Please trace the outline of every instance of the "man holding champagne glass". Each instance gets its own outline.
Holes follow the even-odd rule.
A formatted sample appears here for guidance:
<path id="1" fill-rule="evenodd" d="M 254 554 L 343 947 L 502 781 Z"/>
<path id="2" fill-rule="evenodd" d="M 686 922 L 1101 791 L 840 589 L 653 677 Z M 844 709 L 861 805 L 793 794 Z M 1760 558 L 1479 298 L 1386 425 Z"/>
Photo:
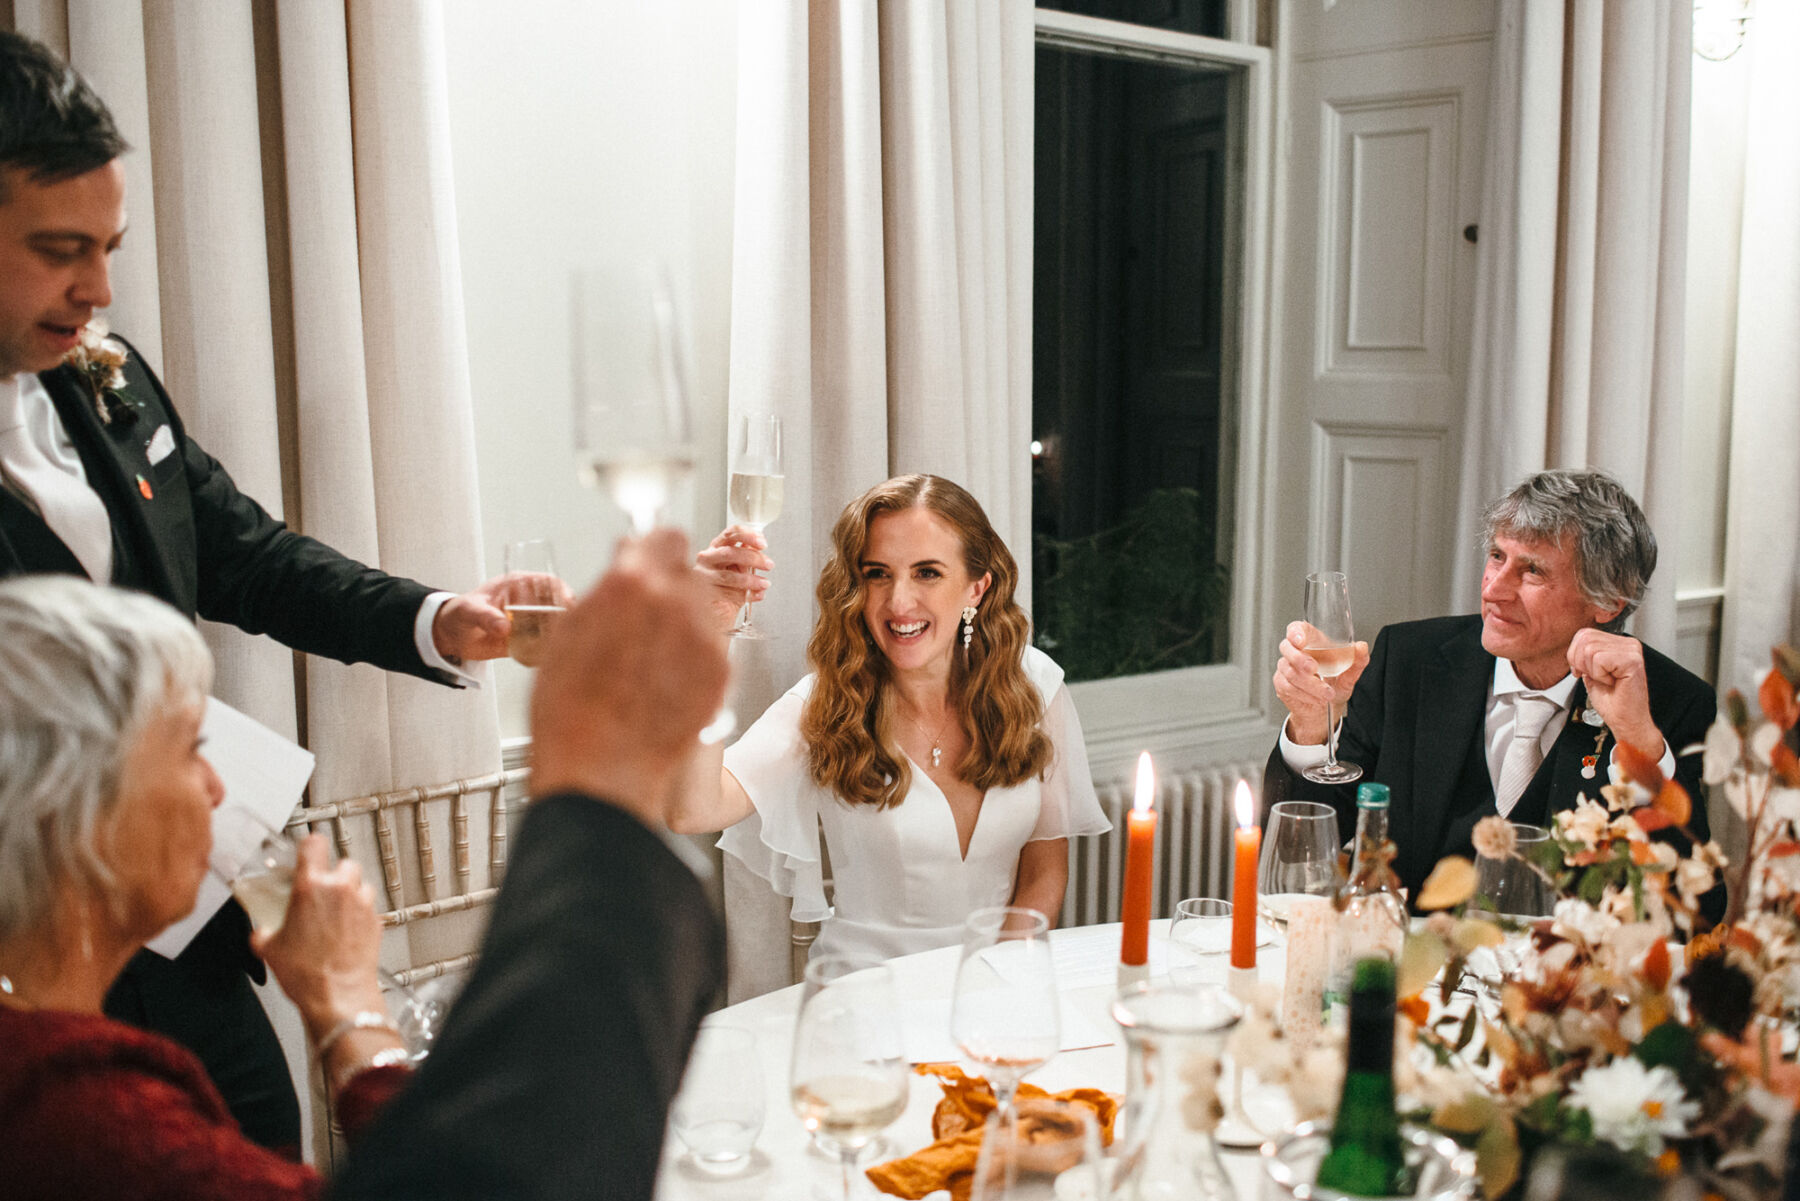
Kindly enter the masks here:
<path id="1" fill-rule="evenodd" d="M 1338 811 L 1341 838 L 1354 828 L 1353 785 L 1314 783 L 1334 733 L 1341 758 L 1392 789 L 1391 821 L 1401 881 L 1414 895 L 1439 857 L 1472 854 L 1471 833 L 1478 819 L 1498 813 L 1514 821 L 1541 824 L 1585 795 L 1597 798 L 1621 741 L 1660 761 L 1664 773 L 1701 797 L 1699 756 L 1676 760 L 1677 750 L 1701 741 L 1717 710 L 1712 687 L 1662 654 L 1619 631 L 1643 597 L 1657 559 L 1656 540 L 1640 508 L 1618 483 L 1602 472 L 1557 470 L 1534 474 L 1488 508 L 1480 614 L 1400 623 L 1381 630 L 1374 644 L 1334 642 L 1305 621 L 1288 626 L 1272 682 L 1289 714 L 1264 776 L 1266 801 L 1317 800 Z M 1688 828 L 1698 839 L 1709 837 L 1704 807 L 1697 804 Z"/>

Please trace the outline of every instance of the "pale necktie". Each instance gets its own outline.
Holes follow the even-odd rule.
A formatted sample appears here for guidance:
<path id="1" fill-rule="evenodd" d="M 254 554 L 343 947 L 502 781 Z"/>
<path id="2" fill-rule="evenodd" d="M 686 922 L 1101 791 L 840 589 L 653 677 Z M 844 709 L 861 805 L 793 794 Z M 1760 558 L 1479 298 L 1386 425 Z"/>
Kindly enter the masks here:
<path id="1" fill-rule="evenodd" d="M 111 520 L 101 499 L 87 484 L 77 459 L 72 465 L 49 457 L 42 444 L 54 439 L 54 409 L 42 395 L 32 398 L 38 402 L 27 409 L 24 379 L 12 381 L 0 380 L 0 465 L 8 483 L 34 506 L 44 521 L 70 549 L 93 581 L 110 583 L 112 564 Z"/>
<path id="2" fill-rule="evenodd" d="M 1560 708 L 1553 700 L 1536 693 L 1517 693 L 1514 700 L 1515 718 L 1512 740 L 1504 757 L 1499 781 L 1496 788 L 1496 803 L 1499 814 L 1506 816 L 1510 813 L 1541 764 L 1543 757 L 1540 741 L 1544 728 Z"/>

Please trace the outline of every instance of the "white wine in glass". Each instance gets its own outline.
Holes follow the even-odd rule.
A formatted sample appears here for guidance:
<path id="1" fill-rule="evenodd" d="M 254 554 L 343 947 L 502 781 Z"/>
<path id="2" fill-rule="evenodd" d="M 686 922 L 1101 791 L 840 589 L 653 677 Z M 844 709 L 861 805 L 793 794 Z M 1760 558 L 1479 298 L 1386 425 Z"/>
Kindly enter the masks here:
<path id="1" fill-rule="evenodd" d="M 794 1112 L 823 1149 L 839 1157 L 843 1201 L 872 1195 L 856 1168 L 859 1156 L 906 1108 L 911 1075 L 902 1047 L 898 1007 L 891 968 L 877 960 L 843 956 L 822 956 L 807 964 L 792 1053 L 790 1091 Z"/>
<path id="2" fill-rule="evenodd" d="M 762 412 L 741 415 L 734 423 L 730 478 L 728 492 L 728 512 L 733 522 L 759 533 L 781 514 L 785 479 L 782 473 L 782 431 L 780 417 Z M 751 621 L 752 599 L 747 591 L 739 619 L 731 632 L 737 638 L 762 638 L 766 634 Z"/>
<path id="3" fill-rule="evenodd" d="M 536 668 L 543 662 L 547 637 L 555 623 L 566 610 L 567 589 L 557 574 L 552 545 L 548 540 L 534 539 L 507 543 L 504 553 L 505 584 L 502 608 L 509 618 L 508 655 L 523 667 Z"/>
<path id="4" fill-rule="evenodd" d="M 1347 577 L 1341 572 L 1318 572 L 1306 576 L 1305 601 L 1305 622 L 1313 628 L 1314 637 L 1303 650 L 1314 662 L 1322 679 L 1329 681 L 1344 673 L 1355 662 L 1354 635 L 1349 607 Z M 1360 779 L 1363 773 L 1360 766 L 1338 762 L 1336 752 L 1338 733 L 1337 708 L 1335 703 L 1329 707 L 1327 726 L 1327 757 L 1325 763 L 1305 769 L 1302 774 L 1307 780 L 1328 784 L 1348 783 Z"/>

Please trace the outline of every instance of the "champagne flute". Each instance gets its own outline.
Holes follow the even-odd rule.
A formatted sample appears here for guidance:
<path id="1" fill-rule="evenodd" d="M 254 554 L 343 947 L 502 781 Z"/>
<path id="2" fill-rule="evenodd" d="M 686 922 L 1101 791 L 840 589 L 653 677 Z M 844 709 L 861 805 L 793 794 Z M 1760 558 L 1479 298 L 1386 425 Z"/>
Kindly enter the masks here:
<path id="1" fill-rule="evenodd" d="M 578 272 L 573 287 L 573 380 L 574 434 L 583 482 L 604 492 L 629 518 L 632 535 L 642 537 L 663 520 L 678 486 L 691 475 L 695 461 L 686 336 L 667 270 L 660 264 Z"/>
<path id="2" fill-rule="evenodd" d="M 1002 906 L 978 909 L 965 920 L 962 954 L 955 982 L 951 1018 L 952 1036 L 965 1056 L 987 1077 L 996 1098 L 996 1114 L 1010 1115 L 1021 1078 L 1054 1056 L 1060 1047 L 1060 1009 L 1046 915 L 1034 909 Z"/>
<path id="3" fill-rule="evenodd" d="M 1355 661 L 1354 636 L 1348 599 L 1347 577 L 1341 572 L 1320 572 L 1307 575 L 1305 590 L 1305 620 L 1315 634 L 1303 649 L 1313 660 L 1322 679 L 1329 681 L 1344 673 Z M 1339 763 L 1336 756 L 1338 729 L 1335 702 L 1328 709 L 1327 754 L 1326 763 L 1305 769 L 1302 774 L 1307 780 L 1329 784 L 1348 783 L 1359 779 L 1363 773 L 1359 765 Z"/>
<path id="4" fill-rule="evenodd" d="M 728 513 L 731 521 L 759 533 L 780 515 L 783 498 L 782 443 L 780 418 L 771 414 L 753 413 L 741 416 L 735 421 L 728 493 Z M 752 598 L 747 590 L 742 614 L 731 632 L 734 637 L 755 639 L 767 636 L 751 620 Z"/>
<path id="5" fill-rule="evenodd" d="M 233 805 L 222 805 L 213 815 L 213 846 L 208 859 L 210 870 L 224 883 L 249 916 L 254 928 L 273 934 L 282 927 L 291 896 L 297 856 L 293 841 L 248 809 Z"/>
<path id="6" fill-rule="evenodd" d="M 543 662 L 545 641 L 555 620 L 566 611 L 567 589 L 557 572 L 551 542 L 539 539 L 507 543 L 504 553 L 505 589 L 503 608 L 509 619 L 508 654 L 523 667 L 534 668 Z"/>
<path id="7" fill-rule="evenodd" d="M 903 1046 L 892 971 L 879 960 L 849 956 L 825 956 L 813 959 L 806 968 L 791 1061 L 790 1081 L 792 1104 L 803 1125 L 823 1149 L 839 1156 L 844 1201 L 871 1193 L 866 1185 L 859 1186 L 858 1157 L 907 1107 L 910 1073 Z"/>
<path id="8" fill-rule="evenodd" d="M 1339 881 L 1338 855 L 1340 844 L 1336 812 L 1331 806 L 1316 802 L 1286 801 L 1272 806 L 1258 864 L 1258 898 L 1262 917 L 1285 929 L 1288 909 L 1296 895 L 1332 896 Z"/>

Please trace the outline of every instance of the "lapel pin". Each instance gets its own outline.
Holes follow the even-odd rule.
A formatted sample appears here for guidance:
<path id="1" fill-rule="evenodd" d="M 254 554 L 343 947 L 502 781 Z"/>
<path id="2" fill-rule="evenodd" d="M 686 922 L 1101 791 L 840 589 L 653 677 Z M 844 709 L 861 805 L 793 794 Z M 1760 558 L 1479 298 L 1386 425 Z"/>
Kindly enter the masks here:
<path id="1" fill-rule="evenodd" d="M 138 489 L 142 497 L 146 500 L 152 500 L 154 496 L 153 490 L 148 480 L 140 474 L 135 476 Z"/>
<path id="2" fill-rule="evenodd" d="M 1591 779 L 1595 778 L 1598 759 L 1597 755 L 1583 756 L 1580 774 L 1585 779 Z"/>

